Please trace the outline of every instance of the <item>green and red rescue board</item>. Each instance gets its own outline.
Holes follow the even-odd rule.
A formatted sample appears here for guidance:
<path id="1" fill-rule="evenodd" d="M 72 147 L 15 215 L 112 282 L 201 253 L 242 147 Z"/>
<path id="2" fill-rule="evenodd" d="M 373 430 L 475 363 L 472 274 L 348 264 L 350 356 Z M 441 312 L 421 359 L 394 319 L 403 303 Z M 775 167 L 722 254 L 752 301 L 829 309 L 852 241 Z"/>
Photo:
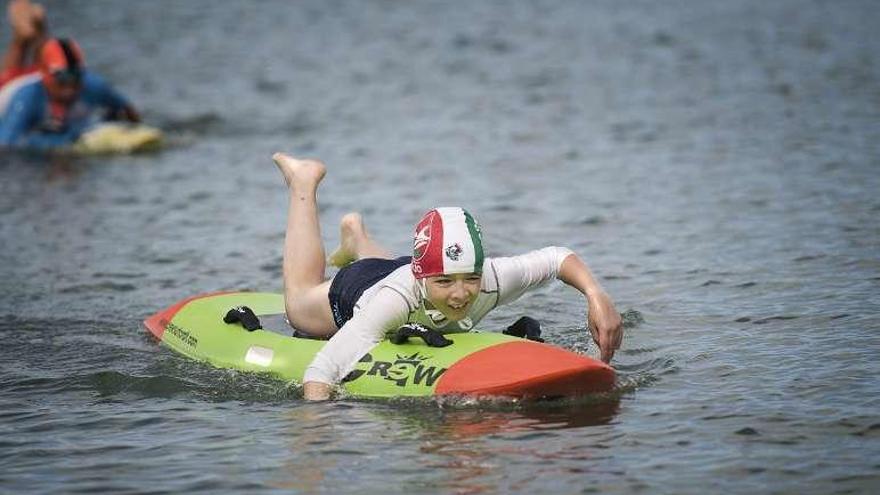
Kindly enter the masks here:
<path id="1" fill-rule="evenodd" d="M 416 337 L 399 346 L 385 339 L 363 357 L 342 385 L 351 395 L 363 397 L 433 396 L 438 395 L 501 396 L 525 398 L 566 397 L 612 390 L 615 378 L 613 369 L 600 361 L 554 346 L 497 333 L 463 333 L 444 335 L 454 343 L 443 348 L 429 347 Z M 224 324 L 223 317 L 234 306 L 247 306 L 267 324 L 268 320 L 284 321 L 276 316 L 284 313 L 283 296 L 271 293 L 231 292 L 200 295 L 182 301 L 149 317 L 144 323 L 149 331 L 163 343 L 181 354 L 222 368 L 271 373 L 283 379 L 301 383 L 305 369 L 326 341 L 290 337 L 291 328 L 277 328 L 248 331 L 238 324 Z"/>

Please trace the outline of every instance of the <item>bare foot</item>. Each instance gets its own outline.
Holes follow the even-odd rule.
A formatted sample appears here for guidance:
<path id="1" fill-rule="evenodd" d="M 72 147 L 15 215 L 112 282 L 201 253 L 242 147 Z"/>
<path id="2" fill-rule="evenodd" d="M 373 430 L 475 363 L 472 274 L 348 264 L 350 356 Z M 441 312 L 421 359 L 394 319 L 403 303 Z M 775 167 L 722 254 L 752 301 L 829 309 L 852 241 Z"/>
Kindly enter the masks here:
<path id="1" fill-rule="evenodd" d="M 42 5 L 37 4 L 33 4 L 28 0 L 11 0 L 8 4 L 7 11 L 9 22 L 13 30 L 14 36 L 18 39 L 24 41 L 31 41 L 42 33 L 45 16 L 45 10 Z"/>
<path id="2" fill-rule="evenodd" d="M 366 235 L 362 217 L 359 213 L 353 212 L 343 216 L 340 222 L 340 245 L 329 256 L 327 261 L 331 265 L 340 268 L 351 263 L 357 259 L 357 246 L 358 240 L 366 238 Z"/>
<path id="3" fill-rule="evenodd" d="M 279 152 L 274 154 L 272 158 L 283 175 L 286 183 L 288 187 L 303 191 L 304 189 L 315 188 L 322 179 L 326 173 L 326 168 L 324 164 L 318 160 L 308 159 L 298 159 L 284 153 Z"/>
<path id="4" fill-rule="evenodd" d="M 38 4 L 31 4 L 31 21 L 36 37 L 44 36 L 46 31 L 46 18 L 44 5 Z"/>
<path id="5" fill-rule="evenodd" d="M 391 253 L 372 239 L 366 229 L 361 215 L 353 212 L 343 216 L 340 225 L 340 245 L 328 258 L 328 263 L 334 266 L 341 267 L 358 260 L 369 258 L 393 259 Z"/>

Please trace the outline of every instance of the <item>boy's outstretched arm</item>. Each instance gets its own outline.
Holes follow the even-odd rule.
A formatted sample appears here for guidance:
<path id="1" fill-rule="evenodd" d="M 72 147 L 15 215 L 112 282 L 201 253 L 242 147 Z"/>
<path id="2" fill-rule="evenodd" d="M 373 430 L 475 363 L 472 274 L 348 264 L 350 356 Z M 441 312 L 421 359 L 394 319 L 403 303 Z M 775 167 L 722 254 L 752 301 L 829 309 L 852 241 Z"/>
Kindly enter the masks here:
<path id="1" fill-rule="evenodd" d="M 621 318 L 614 305 L 613 301 L 594 277 L 587 265 L 575 254 L 571 254 L 564 259 L 558 273 L 558 279 L 575 288 L 585 295 L 588 305 L 588 319 L 587 324 L 593 339 L 600 348 L 601 358 L 606 363 L 611 361 L 615 351 L 620 347 L 623 335 Z"/>

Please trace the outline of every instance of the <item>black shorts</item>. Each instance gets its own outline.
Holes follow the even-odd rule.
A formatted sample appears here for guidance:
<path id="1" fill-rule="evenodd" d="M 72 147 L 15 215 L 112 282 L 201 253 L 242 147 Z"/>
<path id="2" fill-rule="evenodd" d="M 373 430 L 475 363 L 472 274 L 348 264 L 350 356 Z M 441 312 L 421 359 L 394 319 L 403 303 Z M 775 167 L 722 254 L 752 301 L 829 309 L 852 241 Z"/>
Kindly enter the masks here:
<path id="1" fill-rule="evenodd" d="M 364 292 L 398 268 L 411 263 L 411 256 L 403 256 L 395 259 L 367 258 L 356 261 L 340 269 L 332 281 L 329 291 L 329 302 L 337 328 L 341 328 L 346 322 L 352 318 L 355 304 Z"/>

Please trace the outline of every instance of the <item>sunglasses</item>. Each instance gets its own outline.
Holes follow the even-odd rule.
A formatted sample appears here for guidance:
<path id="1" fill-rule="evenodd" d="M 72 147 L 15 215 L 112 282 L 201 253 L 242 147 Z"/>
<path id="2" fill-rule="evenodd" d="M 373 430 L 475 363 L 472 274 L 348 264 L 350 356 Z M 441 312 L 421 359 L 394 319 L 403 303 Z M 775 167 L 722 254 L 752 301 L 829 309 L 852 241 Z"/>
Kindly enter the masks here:
<path id="1" fill-rule="evenodd" d="M 58 84 L 65 85 L 79 85 L 82 79 L 82 73 L 78 70 L 65 69 L 52 72 L 52 77 Z"/>

